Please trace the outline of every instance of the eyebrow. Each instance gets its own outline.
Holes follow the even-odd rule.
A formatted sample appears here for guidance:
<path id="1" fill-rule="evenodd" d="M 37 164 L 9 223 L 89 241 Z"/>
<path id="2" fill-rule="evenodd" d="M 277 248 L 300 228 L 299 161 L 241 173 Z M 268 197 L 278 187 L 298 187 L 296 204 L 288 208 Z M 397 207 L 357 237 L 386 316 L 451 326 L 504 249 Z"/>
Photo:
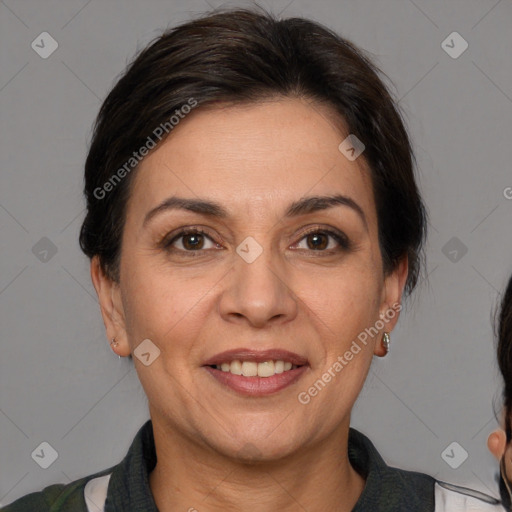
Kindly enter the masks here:
<path id="1" fill-rule="evenodd" d="M 290 218 L 313 213 L 329 209 L 338 206 L 342 206 L 349 207 L 359 215 L 367 230 L 368 228 L 367 220 L 363 210 L 354 200 L 349 197 L 339 194 L 329 196 L 311 196 L 305 197 L 293 202 L 288 208 L 284 214 L 285 218 Z M 166 199 L 146 214 L 143 223 L 144 226 L 153 218 L 164 211 L 173 210 L 185 210 L 189 211 L 212 218 L 225 219 L 230 217 L 228 211 L 218 203 L 209 200 L 184 198 L 173 196 Z"/>

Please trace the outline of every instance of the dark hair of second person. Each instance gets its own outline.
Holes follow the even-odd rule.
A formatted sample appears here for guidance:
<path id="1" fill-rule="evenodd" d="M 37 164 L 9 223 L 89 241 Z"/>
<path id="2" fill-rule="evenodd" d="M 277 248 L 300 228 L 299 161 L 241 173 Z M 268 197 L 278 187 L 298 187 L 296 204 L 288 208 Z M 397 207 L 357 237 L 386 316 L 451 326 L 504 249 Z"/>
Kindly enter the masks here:
<path id="1" fill-rule="evenodd" d="M 497 347 L 497 361 L 503 381 L 502 401 L 503 409 L 501 414 L 503 429 L 498 429 L 489 436 L 488 445 L 490 450 L 500 462 L 500 490 L 504 505 L 508 510 L 512 510 L 512 277 L 511 275 L 501 301 L 498 312 L 496 325 Z"/>

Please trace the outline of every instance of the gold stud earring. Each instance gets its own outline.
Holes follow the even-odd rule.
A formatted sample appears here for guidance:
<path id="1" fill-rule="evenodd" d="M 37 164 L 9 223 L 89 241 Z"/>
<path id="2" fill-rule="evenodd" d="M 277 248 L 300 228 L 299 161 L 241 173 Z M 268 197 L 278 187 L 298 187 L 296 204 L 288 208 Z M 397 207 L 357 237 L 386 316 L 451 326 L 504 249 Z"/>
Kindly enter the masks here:
<path id="1" fill-rule="evenodd" d="M 386 356 L 389 352 L 390 348 L 390 338 L 389 333 L 385 332 L 384 331 L 382 340 L 382 344 L 384 347 L 386 352 Z"/>
<path id="2" fill-rule="evenodd" d="M 115 342 L 115 337 L 113 337 L 110 343 L 111 347 L 112 345 L 116 348 L 117 348 L 119 344 L 116 340 Z M 121 357 L 119 354 L 118 357 L 119 361 L 121 358 Z"/>

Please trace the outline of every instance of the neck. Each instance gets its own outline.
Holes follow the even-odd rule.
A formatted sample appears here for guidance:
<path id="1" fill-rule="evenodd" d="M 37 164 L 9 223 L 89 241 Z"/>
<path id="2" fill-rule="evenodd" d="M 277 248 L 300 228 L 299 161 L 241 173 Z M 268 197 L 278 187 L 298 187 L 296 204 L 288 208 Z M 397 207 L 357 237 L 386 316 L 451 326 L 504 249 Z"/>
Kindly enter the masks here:
<path id="1" fill-rule="evenodd" d="M 157 458 L 157 464 L 149 476 L 149 484 L 159 512 L 169 512 L 179 510 L 194 512 L 238 511 L 242 509 L 254 512 L 266 512 L 270 510 L 290 511 L 305 510 L 309 512 L 351 512 L 364 488 L 364 480 L 351 466 L 348 457 L 348 424 L 321 443 L 279 460 L 254 463 L 242 463 L 224 456 L 207 446 L 199 446 L 197 442 L 180 435 L 176 431 L 153 419 L 153 428 Z"/>

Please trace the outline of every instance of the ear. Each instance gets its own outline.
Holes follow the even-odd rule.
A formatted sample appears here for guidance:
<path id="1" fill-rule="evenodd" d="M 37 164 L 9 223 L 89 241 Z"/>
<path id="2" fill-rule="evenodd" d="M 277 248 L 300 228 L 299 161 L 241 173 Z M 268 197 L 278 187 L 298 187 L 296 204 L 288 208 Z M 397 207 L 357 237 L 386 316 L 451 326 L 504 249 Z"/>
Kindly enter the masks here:
<path id="1" fill-rule="evenodd" d="M 500 461 L 505 451 L 506 447 L 506 434 L 502 429 L 498 429 L 490 434 L 487 441 L 487 445 L 489 450 L 495 457 L 499 461 Z"/>
<path id="2" fill-rule="evenodd" d="M 374 348 L 374 354 L 380 357 L 386 356 L 386 351 L 382 343 L 382 339 L 384 332 L 390 333 L 394 328 L 398 320 L 400 312 L 402 308 L 401 303 L 404 290 L 408 274 L 408 259 L 405 255 L 395 267 L 395 269 L 385 277 L 383 287 L 379 314 L 381 322 L 384 326 L 379 331 L 378 338 Z"/>
<path id="3" fill-rule="evenodd" d="M 107 337 L 110 342 L 114 337 L 118 345 L 112 348 L 117 355 L 122 356 L 126 356 L 130 355 L 130 349 L 126 334 L 125 319 L 119 284 L 106 275 L 101 267 L 98 256 L 94 256 L 91 260 L 90 270 L 91 274 L 91 278 L 97 294 L 106 331 Z"/>

